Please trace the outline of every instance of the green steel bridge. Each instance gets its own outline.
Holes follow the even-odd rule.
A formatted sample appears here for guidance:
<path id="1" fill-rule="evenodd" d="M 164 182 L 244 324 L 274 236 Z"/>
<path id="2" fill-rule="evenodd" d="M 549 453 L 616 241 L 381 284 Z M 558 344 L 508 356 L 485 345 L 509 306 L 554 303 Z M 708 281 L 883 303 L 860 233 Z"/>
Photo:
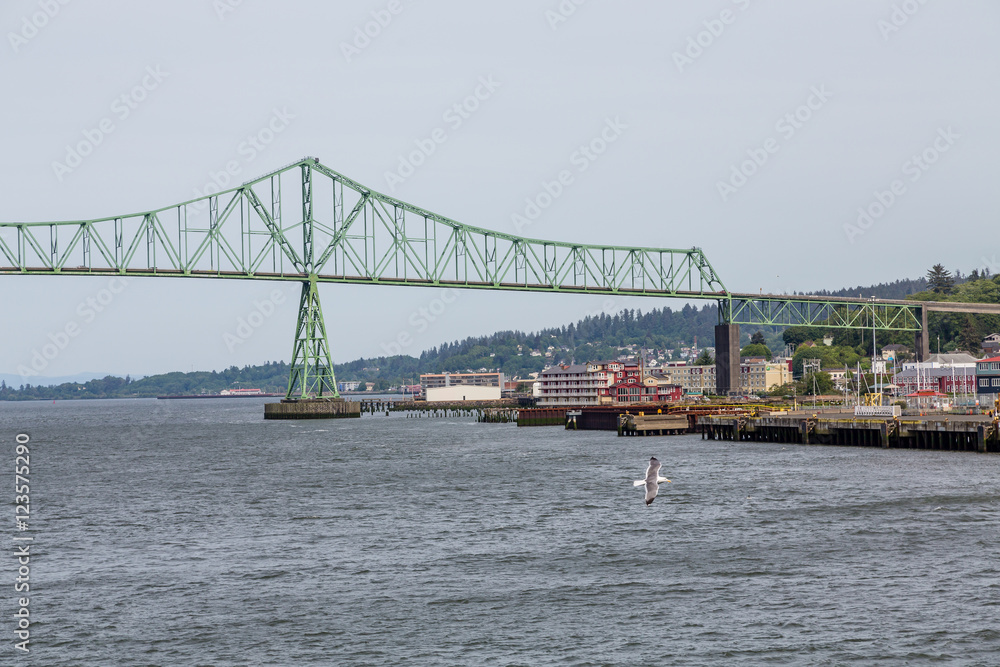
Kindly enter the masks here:
<path id="1" fill-rule="evenodd" d="M 466 225 L 375 191 L 326 167 L 316 158 L 309 157 L 226 191 L 155 210 L 90 220 L 0 223 L 0 274 L 93 276 L 109 275 L 299 281 L 302 286 L 287 397 L 339 397 L 317 286 L 321 283 L 438 287 L 713 300 L 719 304 L 720 325 L 716 330 L 719 390 L 739 388 L 739 324 L 877 329 L 916 332 L 919 356 L 927 354 L 926 320 L 928 311 L 1000 313 L 1000 306 L 736 293 L 729 292 L 700 248 L 676 249 L 593 245 L 532 239 Z"/>

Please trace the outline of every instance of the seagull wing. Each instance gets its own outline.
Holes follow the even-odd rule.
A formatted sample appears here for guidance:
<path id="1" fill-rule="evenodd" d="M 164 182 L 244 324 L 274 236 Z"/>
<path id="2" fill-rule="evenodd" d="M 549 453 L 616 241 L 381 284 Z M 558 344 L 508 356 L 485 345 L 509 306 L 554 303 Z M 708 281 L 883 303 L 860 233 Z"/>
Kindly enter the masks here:
<path id="1" fill-rule="evenodd" d="M 658 476 L 657 474 L 661 466 L 660 462 L 654 457 L 651 457 L 649 464 L 647 468 L 645 477 L 647 482 L 651 481 L 655 481 Z"/>

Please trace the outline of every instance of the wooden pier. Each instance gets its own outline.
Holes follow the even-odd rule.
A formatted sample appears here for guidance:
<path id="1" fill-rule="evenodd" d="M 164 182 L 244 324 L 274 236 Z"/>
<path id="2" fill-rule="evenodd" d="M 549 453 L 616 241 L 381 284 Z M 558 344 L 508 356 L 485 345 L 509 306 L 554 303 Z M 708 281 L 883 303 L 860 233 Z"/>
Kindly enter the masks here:
<path id="1" fill-rule="evenodd" d="M 702 438 L 716 440 L 812 444 L 993 453 L 1000 452 L 1000 432 L 997 421 L 986 416 L 949 415 L 907 416 L 896 418 L 857 418 L 849 413 L 814 415 L 806 414 L 763 415 L 758 417 L 716 416 L 703 418 L 701 422 Z"/>
<path id="2" fill-rule="evenodd" d="M 652 434 L 671 435 L 681 433 L 695 433 L 700 431 L 699 420 L 708 415 L 756 415 L 764 406 L 737 404 L 697 405 L 679 405 L 671 403 L 646 403 L 627 405 L 579 406 L 532 408 L 523 408 L 519 411 L 518 426 L 539 426 L 564 425 L 566 429 L 616 431 L 621 435 Z M 636 418 L 628 422 L 629 417 Z M 636 426 L 628 426 L 629 422 Z"/>
<path id="3" fill-rule="evenodd" d="M 570 408 L 528 408 L 518 410 L 517 426 L 565 426 L 567 421 L 567 412 Z"/>
<path id="4" fill-rule="evenodd" d="M 421 418 L 476 417 L 478 421 L 490 423 L 503 423 L 516 421 L 516 400 L 506 399 L 487 401 L 469 401 L 452 403 L 419 401 L 387 398 L 374 398 L 359 400 L 361 414 L 377 415 L 382 414 L 387 416 L 392 412 L 400 412 L 407 413 L 407 418 Z"/>

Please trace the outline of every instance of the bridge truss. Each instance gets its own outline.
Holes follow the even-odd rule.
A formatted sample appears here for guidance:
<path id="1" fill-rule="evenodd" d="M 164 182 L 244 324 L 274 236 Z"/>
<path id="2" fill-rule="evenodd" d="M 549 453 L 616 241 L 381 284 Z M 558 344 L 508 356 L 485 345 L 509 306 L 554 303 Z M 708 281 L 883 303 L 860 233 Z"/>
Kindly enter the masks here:
<path id="1" fill-rule="evenodd" d="M 0 274 L 43 275 L 114 275 L 299 281 L 302 289 L 287 397 L 339 397 L 317 285 L 327 283 L 438 287 L 713 300 L 718 303 L 720 324 L 857 328 L 918 332 L 918 359 L 927 354 L 927 312 L 1000 313 L 1000 305 L 729 293 L 702 250 L 593 245 L 531 239 L 463 224 L 367 188 L 309 157 L 226 191 L 155 210 L 92 220 L 0 223 Z M 726 371 L 738 379 L 738 367 Z"/>
<path id="2" fill-rule="evenodd" d="M 593 245 L 531 239 L 466 225 L 377 192 L 335 172 L 313 158 L 306 158 L 233 189 L 160 209 L 92 220 L 0 223 L 0 274 L 157 276 L 301 281 L 302 294 L 287 397 L 338 396 L 317 287 L 318 283 L 374 284 L 633 296 L 650 296 L 729 301 L 728 291 L 701 250 Z"/>

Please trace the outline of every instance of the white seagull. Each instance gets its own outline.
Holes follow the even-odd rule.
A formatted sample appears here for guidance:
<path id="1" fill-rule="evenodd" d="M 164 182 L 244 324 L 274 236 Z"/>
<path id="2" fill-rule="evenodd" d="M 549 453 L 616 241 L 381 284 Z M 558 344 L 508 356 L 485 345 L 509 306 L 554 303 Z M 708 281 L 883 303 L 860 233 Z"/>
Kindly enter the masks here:
<path id="1" fill-rule="evenodd" d="M 661 466 L 660 462 L 654 457 L 651 457 L 645 475 L 645 479 L 633 481 L 634 486 L 645 486 L 645 503 L 647 506 L 651 504 L 657 495 L 659 483 L 667 482 L 671 482 L 671 480 L 658 476 L 658 472 Z"/>

